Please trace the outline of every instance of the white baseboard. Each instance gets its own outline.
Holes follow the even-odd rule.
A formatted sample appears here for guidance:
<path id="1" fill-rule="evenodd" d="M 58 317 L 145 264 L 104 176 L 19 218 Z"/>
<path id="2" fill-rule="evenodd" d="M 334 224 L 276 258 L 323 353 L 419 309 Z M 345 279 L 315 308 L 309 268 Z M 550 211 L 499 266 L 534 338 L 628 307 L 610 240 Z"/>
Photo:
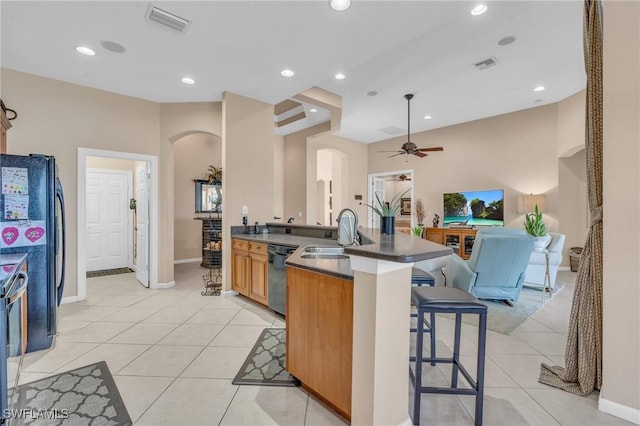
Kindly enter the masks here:
<path id="1" fill-rule="evenodd" d="M 563 271 L 571 271 L 571 268 L 568 266 L 560 266 L 558 269 L 558 270 Z"/>
<path id="2" fill-rule="evenodd" d="M 77 302 L 81 300 L 78 296 L 71 296 L 69 297 L 62 297 L 60 305 L 65 304 Z"/>
<path id="3" fill-rule="evenodd" d="M 603 412 L 620 418 L 636 424 L 640 424 L 640 409 L 637 409 L 630 407 L 611 401 L 602 398 L 602 392 L 600 395 L 598 402 L 598 409 Z"/>
<path id="4" fill-rule="evenodd" d="M 223 297 L 230 297 L 237 296 L 238 294 L 238 292 L 232 290 L 229 290 L 225 291 L 221 291 L 221 294 L 219 294 Z"/>
<path id="5" fill-rule="evenodd" d="M 180 264 L 189 263 L 202 262 L 202 258 L 192 258 L 188 259 L 178 259 L 174 260 L 174 264 Z"/>
<path id="6" fill-rule="evenodd" d="M 175 281 L 170 281 L 172 282 L 162 283 L 158 283 L 154 285 L 150 285 L 150 288 L 153 289 L 166 289 L 175 287 Z"/>

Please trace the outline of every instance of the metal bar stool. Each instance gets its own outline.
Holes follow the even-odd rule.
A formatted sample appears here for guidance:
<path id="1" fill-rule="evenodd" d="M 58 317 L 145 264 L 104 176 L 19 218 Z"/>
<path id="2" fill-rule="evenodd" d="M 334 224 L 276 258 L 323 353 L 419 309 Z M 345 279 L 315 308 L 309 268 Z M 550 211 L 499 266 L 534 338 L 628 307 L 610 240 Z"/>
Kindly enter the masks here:
<path id="1" fill-rule="evenodd" d="M 431 287 L 435 286 L 435 281 L 434 277 L 424 270 L 418 268 L 412 267 L 411 282 L 412 286 L 422 287 L 423 285 L 427 285 Z M 432 313 L 429 320 L 428 327 L 423 330 L 430 334 L 430 344 L 432 356 L 435 356 L 436 341 L 435 332 L 435 313 Z M 417 328 L 410 328 L 410 332 L 417 332 Z M 411 313 L 411 317 L 417 318 L 417 313 Z M 435 366 L 435 361 L 430 364 Z"/>
<path id="2" fill-rule="evenodd" d="M 409 368 L 410 379 L 414 387 L 414 404 L 412 420 L 414 425 L 419 424 L 420 418 L 421 393 L 450 394 L 475 395 L 475 425 L 482 426 L 484 382 L 487 307 L 467 292 L 456 288 L 446 287 L 416 287 L 411 290 L 412 303 L 418 308 L 417 320 L 416 353 L 409 361 L 415 361 L 414 371 Z M 455 313 L 455 330 L 453 354 L 452 358 L 437 358 L 434 349 L 429 357 L 423 357 L 423 335 L 425 331 L 430 332 L 433 338 L 434 323 L 430 324 L 430 331 L 424 330 L 424 317 L 427 312 L 433 317 L 436 313 Z M 475 314 L 479 316 L 478 335 L 477 372 L 475 381 L 459 361 L 460 347 L 462 314 Z M 436 387 L 422 386 L 422 362 L 441 363 L 452 363 L 451 387 Z M 472 388 L 458 388 L 458 376 L 460 372 Z"/>

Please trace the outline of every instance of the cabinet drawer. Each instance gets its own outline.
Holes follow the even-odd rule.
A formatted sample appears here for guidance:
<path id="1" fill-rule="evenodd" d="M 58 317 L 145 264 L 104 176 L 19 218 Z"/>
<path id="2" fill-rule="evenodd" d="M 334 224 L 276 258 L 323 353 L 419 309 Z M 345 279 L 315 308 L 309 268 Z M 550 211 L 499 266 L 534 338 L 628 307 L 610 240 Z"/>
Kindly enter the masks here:
<path id="1" fill-rule="evenodd" d="M 245 240 L 236 239 L 232 239 L 232 247 L 233 249 L 249 251 L 249 242 Z"/>
<path id="2" fill-rule="evenodd" d="M 249 251 L 252 253 L 257 254 L 261 254 L 266 255 L 267 253 L 267 244 L 262 243 L 250 242 L 249 243 Z"/>

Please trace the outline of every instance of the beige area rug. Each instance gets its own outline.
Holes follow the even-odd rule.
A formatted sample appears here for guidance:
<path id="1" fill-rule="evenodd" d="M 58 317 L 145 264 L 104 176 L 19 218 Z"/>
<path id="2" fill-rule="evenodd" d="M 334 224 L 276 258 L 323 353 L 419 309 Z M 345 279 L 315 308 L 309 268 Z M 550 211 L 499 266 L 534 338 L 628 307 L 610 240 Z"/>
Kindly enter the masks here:
<path id="1" fill-rule="evenodd" d="M 480 301 L 488 306 L 487 323 L 487 329 L 504 334 L 509 334 L 539 309 L 543 306 L 542 295 L 541 291 L 524 287 L 522 291 L 519 300 L 511 307 L 501 302 L 488 300 L 482 300 Z M 469 324 L 478 325 L 478 315 L 462 315 L 463 322 Z M 564 284 L 557 279 L 553 295 L 563 290 Z M 444 314 L 442 315 L 454 320 L 454 314 Z M 545 304 L 551 299 L 546 295 L 544 301 Z"/>

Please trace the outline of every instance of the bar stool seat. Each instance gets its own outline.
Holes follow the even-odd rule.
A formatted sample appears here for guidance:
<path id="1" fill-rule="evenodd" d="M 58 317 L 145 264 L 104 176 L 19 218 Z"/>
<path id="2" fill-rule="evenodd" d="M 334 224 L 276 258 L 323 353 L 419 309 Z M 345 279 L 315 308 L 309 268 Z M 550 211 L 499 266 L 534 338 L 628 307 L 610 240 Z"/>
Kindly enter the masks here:
<path id="1" fill-rule="evenodd" d="M 435 281 L 434 277 L 427 272 L 421 269 L 412 266 L 411 277 L 411 283 L 419 286 L 426 285 L 433 286 L 435 285 Z"/>
<path id="2" fill-rule="evenodd" d="M 475 425 L 482 426 L 486 332 L 487 307 L 466 291 L 449 287 L 413 287 L 411 291 L 411 299 L 413 304 L 417 309 L 417 328 L 415 356 L 410 357 L 410 361 L 415 361 L 415 366 L 413 371 L 409 367 L 410 379 L 414 387 L 414 403 L 412 420 L 415 425 L 419 424 L 420 418 L 421 393 L 475 395 Z M 436 313 L 455 313 L 455 330 L 453 354 L 451 358 L 437 358 L 433 345 L 429 358 L 423 356 L 423 336 L 425 332 L 430 333 L 433 340 Z M 477 371 L 475 381 L 460 362 L 461 323 L 463 314 L 475 314 L 479 316 L 478 334 Z M 451 387 L 436 387 L 422 386 L 422 362 L 429 362 L 433 365 L 440 363 L 447 363 L 452 364 Z M 458 376 L 460 372 L 471 388 L 458 388 Z M 429 330 L 424 328 L 424 322 L 425 314 L 431 314 Z"/>
<path id="3" fill-rule="evenodd" d="M 424 270 L 414 267 L 412 267 L 411 284 L 419 287 L 426 285 L 433 287 L 435 284 L 435 280 L 433 276 Z M 428 328 L 424 328 L 424 332 L 430 333 L 430 341 L 431 353 L 434 354 L 435 352 L 436 339 L 435 332 L 435 314 L 431 314 L 428 324 Z M 417 318 L 417 313 L 412 313 L 409 315 L 413 318 Z M 410 332 L 416 333 L 417 329 L 415 328 L 410 328 Z M 431 364 L 435 366 L 435 363 Z"/>

